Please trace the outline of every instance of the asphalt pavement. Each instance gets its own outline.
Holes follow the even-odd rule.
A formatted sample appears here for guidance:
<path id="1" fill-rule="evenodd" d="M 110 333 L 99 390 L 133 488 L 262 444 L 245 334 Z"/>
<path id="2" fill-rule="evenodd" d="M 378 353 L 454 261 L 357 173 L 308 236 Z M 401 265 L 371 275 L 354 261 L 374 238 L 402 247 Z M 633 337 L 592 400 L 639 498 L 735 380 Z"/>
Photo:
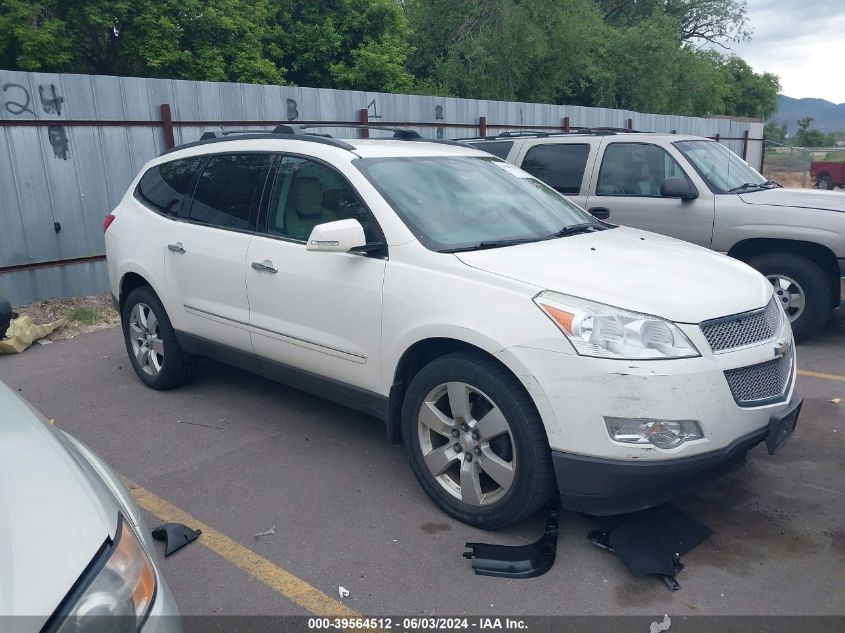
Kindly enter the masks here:
<path id="1" fill-rule="evenodd" d="M 711 538 L 684 556 L 680 592 L 669 592 L 657 578 L 632 578 L 617 558 L 590 545 L 585 534 L 597 526 L 586 517 L 563 511 L 556 565 L 537 579 L 515 580 L 475 576 L 462 554 L 465 540 L 518 544 L 534 540 L 542 531 L 544 516 L 539 514 L 513 529 L 492 533 L 475 530 L 442 514 L 417 486 L 401 447 L 389 444 L 379 421 L 334 404 L 213 361 L 203 361 L 192 384 L 166 393 L 146 389 L 131 370 L 118 328 L 33 348 L 18 356 L 0 358 L 0 379 L 15 388 L 59 426 L 92 447 L 122 475 L 228 537 L 282 571 L 279 583 L 262 581 L 236 554 L 219 553 L 198 541 L 161 563 L 163 572 L 184 614 L 308 614 L 303 602 L 285 588 L 290 574 L 358 612 L 369 615 L 460 614 L 485 615 L 630 614 L 845 614 L 845 316 L 838 314 L 822 335 L 799 347 L 798 389 L 806 401 L 795 436 L 779 454 L 770 457 L 762 445 L 751 451 L 747 465 L 681 500 L 678 505 L 714 529 Z M 339 586 L 349 589 L 349 597 L 339 598 Z M 160 520 L 147 512 L 150 527 Z"/>

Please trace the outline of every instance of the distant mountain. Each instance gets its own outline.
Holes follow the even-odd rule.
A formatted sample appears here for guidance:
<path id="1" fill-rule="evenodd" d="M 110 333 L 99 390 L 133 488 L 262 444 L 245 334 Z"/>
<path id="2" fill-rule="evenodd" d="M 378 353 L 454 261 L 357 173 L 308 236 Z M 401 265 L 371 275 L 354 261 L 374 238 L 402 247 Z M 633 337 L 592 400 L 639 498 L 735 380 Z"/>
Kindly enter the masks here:
<path id="1" fill-rule="evenodd" d="M 779 124 L 787 123 L 790 135 L 797 130 L 797 120 L 809 115 L 814 119 L 812 127 L 825 132 L 845 132 L 845 103 L 838 105 L 823 99 L 809 98 L 797 99 L 778 94 L 778 110 L 770 119 Z"/>

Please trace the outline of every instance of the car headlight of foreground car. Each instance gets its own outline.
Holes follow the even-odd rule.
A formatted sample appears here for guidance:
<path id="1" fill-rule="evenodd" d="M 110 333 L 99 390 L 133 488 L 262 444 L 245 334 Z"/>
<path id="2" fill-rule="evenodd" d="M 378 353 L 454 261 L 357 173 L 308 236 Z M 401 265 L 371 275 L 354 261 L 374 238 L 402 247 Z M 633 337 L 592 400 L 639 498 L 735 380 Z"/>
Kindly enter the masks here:
<path id="1" fill-rule="evenodd" d="M 604 358 L 625 359 L 659 359 L 682 358 L 699 356 L 699 352 L 677 325 L 667 320 L 551 291 L 545 291 L 534 297 L 534 302 L 559 328 L 572 344 L 579 355 Z"/>
<path id="2" fill-rule="evenodd" d="M 156 577 L 151 560 L 128 521 L 121 516 L 115 540 L 111 546 L 103 549 L 81 581 L 82 585 L 69 597 L 69 604 L 57 614 L 56 627 L 51 629 L 57 633 L 85 633 L 92 631 L 103 633 L 136 631 L 143 622 L 152 605 L 156 590 Z"/>

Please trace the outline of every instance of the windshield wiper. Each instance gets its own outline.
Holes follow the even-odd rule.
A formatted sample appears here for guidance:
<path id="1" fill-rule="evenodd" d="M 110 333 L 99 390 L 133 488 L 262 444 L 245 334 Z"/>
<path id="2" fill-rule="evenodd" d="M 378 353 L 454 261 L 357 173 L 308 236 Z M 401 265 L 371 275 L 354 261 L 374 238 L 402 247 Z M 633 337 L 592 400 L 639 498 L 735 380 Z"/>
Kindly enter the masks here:
<path id="1" fill-rule="evenodd" d="M 777 187 L 781 186 L 773 181 L 768 180 L 762 183 L 753 183 L 747 182 L 732 188 L 727 191 L 730 193 L 735 192 L 747 189 L 754 188 L 764 188 L 762 189 Z"/>
<path id="2" fill-rule="evenodd" d="M 564 227 L 555 233 L 545 236 L 522 238 L 513 238 L 484 241 L 468 246 L 440 250 L 437 252 L 446 253 L 453 253 L 496 248 L 535 242 L 548 240 L 560 237 L 581 233 L 603 230 L 610 227 L 589 223 L 582 223 Z"/>
<path id="3" fill-rule="evenodd" d="M 607 227 L 591 223 L 583 223 L 566 226 L 564 227 L 550 237 L 562 237 L 575 234 L 603 230 Z"/>
<path id="4" fill-rule="evenodd" d="M 540 241 L 548 238 L 540 237 L 533 237 L 529 238 L 517 238 L 483 241 L 469 246 L 446 249 L 439 250 L 438 252 L 445 253 L 453 253 L 489 249 L 509 246 Z"/>

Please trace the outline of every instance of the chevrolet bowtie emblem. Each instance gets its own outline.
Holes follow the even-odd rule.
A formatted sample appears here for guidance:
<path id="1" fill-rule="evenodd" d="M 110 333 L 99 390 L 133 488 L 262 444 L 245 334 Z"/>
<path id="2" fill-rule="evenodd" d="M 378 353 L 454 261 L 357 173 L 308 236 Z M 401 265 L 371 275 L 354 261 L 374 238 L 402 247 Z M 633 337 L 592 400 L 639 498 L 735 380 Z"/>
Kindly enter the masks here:
<path id="1" fill-rule="evenodd" d="M 789 353 L 791 346 L 790 342 L 784 339 L 780 339 L 776 342 L 774 350 L 775 357 L 781 357 L 785 356 Z"/>

